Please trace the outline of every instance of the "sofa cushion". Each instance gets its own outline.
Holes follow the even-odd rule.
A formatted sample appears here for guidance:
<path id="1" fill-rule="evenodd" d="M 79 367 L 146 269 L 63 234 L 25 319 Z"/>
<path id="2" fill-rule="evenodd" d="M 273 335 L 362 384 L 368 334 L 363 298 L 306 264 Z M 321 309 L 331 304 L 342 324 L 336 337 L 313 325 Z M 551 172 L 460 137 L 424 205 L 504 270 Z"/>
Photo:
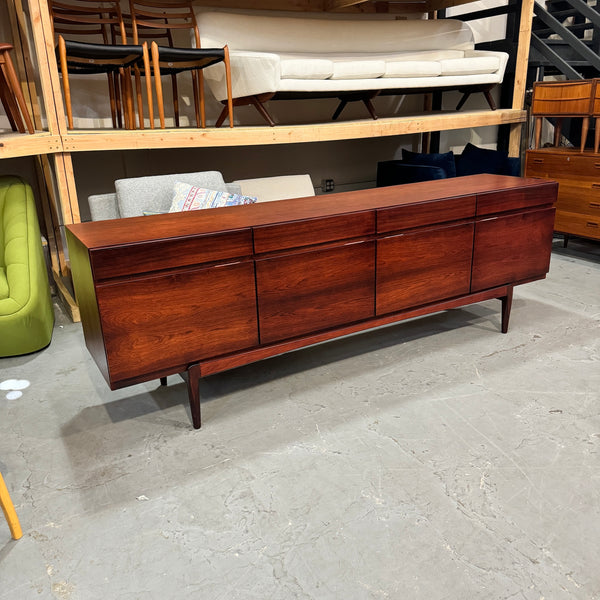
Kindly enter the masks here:
<path id="1" fill-rule="evenodd" d="M 367 79 L 378 78 L 384 75 L 386 65 L 383 60 L 367 60 L 356 58 L 349 58 L 347 59 L 334 59 L 333 64 L 333 74 L 330 79 L 337 80 L 360 79 Z"/>
<path id="2" fill-rule="evenodd" d="M 8 280 L 6 274 L 5 268 L 0 266 L 0 299 L 9 298 L 9 291 Z"/>
<path id="3" fill-rule="evenodd" d="M 282 79 L 327 79 L 333 75 L 334 69 L 333 62 L 327 59 L 296 55 L 289 55 L 283 54 L 279 56 L 281 60 L 280 65 Z"/>
<path id="4" fill-rule="evenodd" d="M 441 75 L 441 66 L 439 62 L 433 61 L 394 61 L 385 63 L 385 71 L 383 77 L 389 78 L 394 77 L 436 77 Z"/>
<path id="5" fill-rule="evenodd" d="M 452 150 L 446 153 L 416 153 L 402 148 L 402 158 L 404 163 L 415 165 L 438 167 L 444 170 L 446 177 L 453 177 L 457 176 L 454 157 Z"/>
<path id="6" fill-rule="evenodd" d="M 457 59 L 448 59 L 440 61 L 442 74 L 443 76 L 450 75 L 470 75 L 491 73 L 495 73 L 500 67 L 500 61 L 498 57 L 494 56 L 481 56 L 479 57 L 473 57 Z"/>
<path id="7" fill-rule="evenodd" d="M 508 156 L 506 152 L 490 149 L 480 148 L 468 142 L 461 155 L 456 157 L 456 163 L 457 175 L 462 176 L 484 173 L 495 174 L 505 174 L 510 171 Z"/>
<path id="8" fill-rule="evenodd" d="M 164 175 L 115 180 L 117 199 L 120 214 L 123 218 L 143 215 L 144 211 L 157 212 L 167 212 L 171 204 L 173 187 L 176 182 L 180 181 L 188 184 L 220 191 L 226 192 L 227 188 L 220 171 L 205 171 L 193 173 Z"/>

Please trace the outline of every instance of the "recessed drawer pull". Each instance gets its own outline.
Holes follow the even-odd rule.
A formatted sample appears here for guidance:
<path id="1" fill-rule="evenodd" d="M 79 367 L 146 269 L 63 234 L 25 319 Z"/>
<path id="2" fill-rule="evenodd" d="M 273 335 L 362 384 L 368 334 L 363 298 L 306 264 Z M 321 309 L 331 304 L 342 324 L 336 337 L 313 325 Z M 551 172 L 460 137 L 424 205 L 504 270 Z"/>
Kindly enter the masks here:
<path id="1" fill-rule="evenodd" d="M 590 186 L 594 189 L 600 189 L 600 183 L 594 183 Z"/>
<path id="2" fill-rule="evenodd" d="M 594 167 L 596 168 L 600 168 L 600 163 L 594 163 Z"/>
<path id="3" fill-rule="evenodd" d="M 540 158 L 535 158 L 534 160 L 533 158 L 533 163 L 536 164 L 542 164 L 544 163 L 544 159 Z"/>
<path id="4" fill-rule="evenodd" d="M 589 204 L 590 208 L 600 208 L 600 203 L 596 202 L 590 202 Z"/>
<path id="5" fill-rule="evenodd" d="M 587 222 L 586 226 L 589 227 L 594 228 L 598 228 L 600 225 L 596 222 Z"/>

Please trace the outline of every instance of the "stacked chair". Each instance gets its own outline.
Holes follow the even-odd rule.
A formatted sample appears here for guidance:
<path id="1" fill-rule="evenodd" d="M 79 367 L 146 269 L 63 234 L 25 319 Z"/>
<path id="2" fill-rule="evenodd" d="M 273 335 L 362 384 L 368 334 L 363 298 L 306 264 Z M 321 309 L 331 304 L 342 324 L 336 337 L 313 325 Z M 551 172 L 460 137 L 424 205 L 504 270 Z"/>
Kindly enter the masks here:
<path id="1" fill-rule="evenodd" d="M 150 123 L 153 123 L 149 54 L 147 43 L 129 45 L 118 0 L 50 0 L 49 4 L 54 31 L 57 38 L 57 46 L 56 51 L 62 77 L 63 90 L 69 128 L 73 129 L 73 119 L 69 75 L 87 75 L 96 76 L 103 73 L 107 75 L 113 127 L 135 128 L 135 122 L 133 92 L 131 81 L 131 69 L 143 69 L 146 74 L 146 90 L 150 112 Z M 142 130 L 144 126 L 143 105 L 138 77 L 136 86 L 139 126 Z M 118 28 L 120 43 L 116 43 L 115 28 Z"/>
<path id="2" fill-rule="evenodd" d="M 532 114 L 535 120 L 535 136 L 534 147 L 538 150 L 541 140 L 541 124 L 543 118 L 555 118 L 554 146 L 558 146 L 560 141 L 563 119 L 567 117 L 574 117 L 582 119 L 580 151 L 584 152 L 591 118 L 595 118 L 595 130 L 594 153 L 598 153 L 600 142 L 600 79 L 586 79 L 552 82 L 535 82 L 533 86 L 532 107 Z"/>
<path id="3" fill-rule="evenodd" d="M 161 77 L 170 74 L 173 84 L 173 98 L 175 122 L 178 127 L 179 116 L 176 77 L 179 73 L 190 71 L 192 78 L 196 121 L 197 127 L 205 128 L 206 124 L 203 80 L 202 69 L 221 62 L 224 64 L 228 97 L 227 102 L 227 110 L 230 127 L 233 127 L 233 107 L 231 89 L 231 74 L 228 47 L 218 48 L 201 48 L 201 41 L 191 1 L 174 2 L 162 2 L 151 0 L 130 0 L 130 9 L 133 31 L 133 40 L 136 45 L 142 39 L 153 38 L 151 42 L 151 51 L 160 124 L 161 129 L 165 127 L 164 104 Z M 187 31 L 192 34 L 195 47 L 179 47 L 174 43 L 171 31 Z M 166 39 L 167 45 L 160 44 L 156 41 L 161 38 Z"/>
<path id="4" fill-rule="evenodd" d="M 12 129 L 21 133 L 25 133 L 25 124 L 27 127 L 27 131 L 31 134 L 35 133 L 34 126 L 26 104 L 14 66 L 11 59 L 10 52 L 14 47 L 10 44 L 0 42 L 0 99 L 5 110 Z"/>

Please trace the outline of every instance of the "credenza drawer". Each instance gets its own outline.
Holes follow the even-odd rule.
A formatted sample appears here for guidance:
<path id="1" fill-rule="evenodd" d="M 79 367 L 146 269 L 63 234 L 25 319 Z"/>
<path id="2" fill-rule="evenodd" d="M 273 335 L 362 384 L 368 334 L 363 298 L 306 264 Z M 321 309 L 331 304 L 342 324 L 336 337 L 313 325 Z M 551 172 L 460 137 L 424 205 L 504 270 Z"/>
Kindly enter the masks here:
<path id="1" fill-rule="evenodd" d="M 142 273 L 238 258 L 252 255 L 252 229 L 241 230 L 215 234 L 166 239 L 94 249 L 90 249 L 90 259 L 95 279 L 99 280 Z"/>
<path id="2" fill-rule="evenodd" d="M 475 214 L 476 196 L 471 195 L 461 197 L 449 198 L 416 204 L 379 209 L 377 213 L 377 233 L 386 233 L 457 220 L 473 217 Z"/>
<path id="3" fill-rule="evenodd" d="M 555 220 L 554 229 L 559 232 L 568 233 L 594 239 L 600 239 L 600 216 L 595 217 L 593 216 L 577 214 L 560 210 L 556 212 L 556 216 Z"/>
<path id="4" fill-rule="evenodd" d="M 375 233 L 375 211 L 360 212 L 309 219 L 293 221 L 285 223 L 254 227 L 254 251 L 258 254 L 280 250 L 295 248 L 367 236 Z"/>
<path id="5" fill-rule="evenodd" d="M 482 216 L 539 206 L 546 204 L 553 204 L 556 199 L 556 189 L 558 184 L 554 181 L 550 182 L 544 182 L 540 181 L 540 185 L 500 191 L 478 194 L 477 199 L 477 207 L 476 212 L 477 216 Z"/>

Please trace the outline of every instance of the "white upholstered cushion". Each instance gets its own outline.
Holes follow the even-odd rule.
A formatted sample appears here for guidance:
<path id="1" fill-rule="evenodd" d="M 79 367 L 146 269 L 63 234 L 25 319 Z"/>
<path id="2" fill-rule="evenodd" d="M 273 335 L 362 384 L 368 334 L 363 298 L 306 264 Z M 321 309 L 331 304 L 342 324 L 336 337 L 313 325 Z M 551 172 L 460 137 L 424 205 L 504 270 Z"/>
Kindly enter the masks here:
<path id="1" fill-rule="evenodd" d="M 310 175 L 306 174 L 300 175 L 293 175 L 269 177 L 239 180 L 232 182 L 240 185 L 241 191 L 244 195 L 256 197 L 258 202 L 270 201 L 314 196 L 315 194 Z"/>
<path id="2" fill-rule="evenodd" d="M 326 79 L 332 76 L 334 71 L 333 62 L 325 58 L 311 56 L 291 55 L 281 54 L 280 59 L 281 79 Z"/>
<path id="3" fill-rule="evenodd" d="M 381 60 L 339 59 L 333 60 L 333 74 L 330 79 L 350 80 L 351 79 L 369 79 L 381 77 L 385 71 L 385 62 Z"/>
<path id="4" fill-rule="evenodd" d="M 498 58 L 494 56 L 481 56 L 479 57 L 472 57 L 468 58 L 444 60 L 440 61 L 442 75 L 470 75 L 492 73 L 497 72 L 500 66 L 500 62 Z"/>
<path id="5" fill-rule="evenodd" d="M 385 63 L 385 72 L 383 76 L 387 78 L 392 77 L 436 77 L 441 75 L 441 67 L 440 62 L 434 61 L 393 61 Z"/>

